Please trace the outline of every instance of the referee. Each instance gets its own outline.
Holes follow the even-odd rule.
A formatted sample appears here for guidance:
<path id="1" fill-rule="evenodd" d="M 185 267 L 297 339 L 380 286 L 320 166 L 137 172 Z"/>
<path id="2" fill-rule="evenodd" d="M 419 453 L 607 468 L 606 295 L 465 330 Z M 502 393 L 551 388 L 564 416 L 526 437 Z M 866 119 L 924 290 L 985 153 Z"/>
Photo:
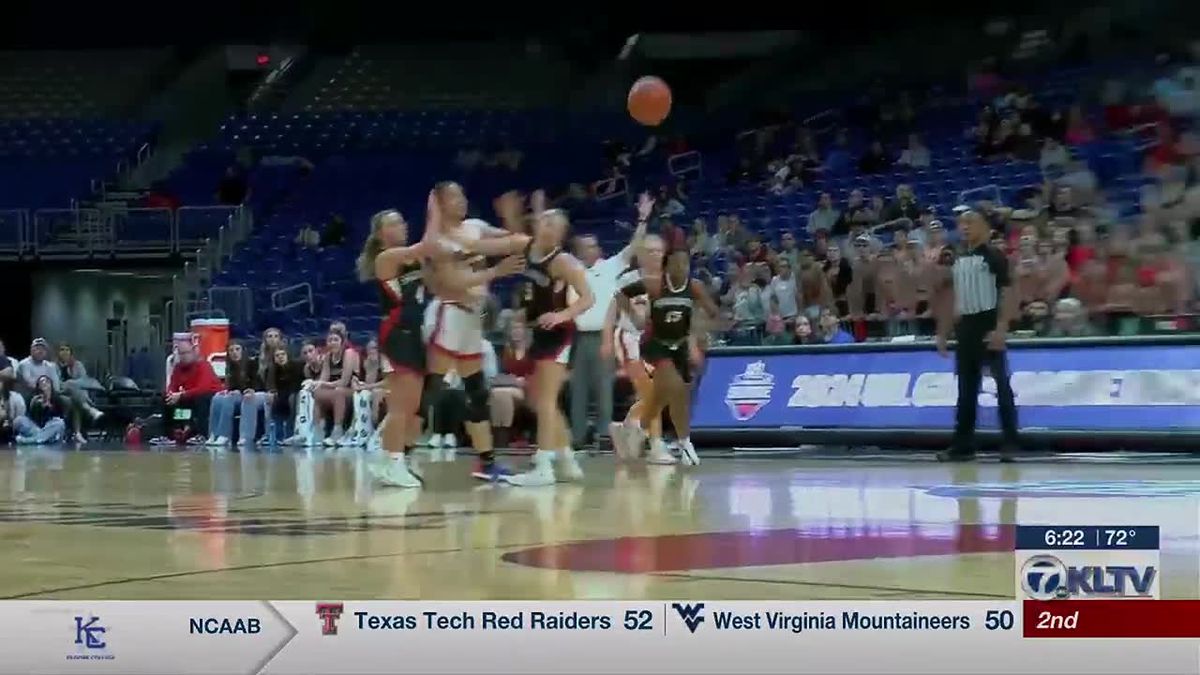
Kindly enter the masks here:
<path id="1" fill-rule="evenodd" d="M 957 316 L 955 366 L 958 388 L 955 429 L 951 447 L 938 455 L 939 461 L 968 461 L 976 455 L 974 440 L 979 392 L 984 369 L 988 369 L 995 381 L 1003 438 L 1001 462 L 1012 461 L 1017 446 L 1017 415 L 1005 351 L 1005 338 L 1017 299 L 1005 255 L 990 244 L 991 228 L 984 215 L 969 209 L 959 217 L 959 228 L 965 240 L 967 250 L 953 261 L 950 280 L 937 304 L 938 313 L 936 345 L 940 355 L 947 356 L 947 338 L 953 319 Z"/>

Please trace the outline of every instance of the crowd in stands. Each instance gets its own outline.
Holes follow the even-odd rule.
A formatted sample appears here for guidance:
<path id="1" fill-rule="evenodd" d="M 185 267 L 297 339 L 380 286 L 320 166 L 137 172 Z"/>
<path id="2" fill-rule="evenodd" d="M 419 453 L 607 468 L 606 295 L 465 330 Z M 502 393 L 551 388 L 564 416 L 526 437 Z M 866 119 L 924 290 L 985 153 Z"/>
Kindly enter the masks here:
<path id="1" fill-rule="evenodd" d="M 93 403 L 90 392 L 102 388 L 88 373 L 82 362 L 76 360 L 71 346 L 65 343 L 58 345 L 57 358 L 51 360 L 49 343 L 43 338 L 36 338 L 31 343 L 28 356 L 17 361 L 7 356 L 5 346 L 0 342 L 0 442 L 14 441 L 23 444 L 55 443 L 71 439 L 78 443 L 86 442 L 83 433 L 88 426 L 99 421 L 103 414 Z"/>

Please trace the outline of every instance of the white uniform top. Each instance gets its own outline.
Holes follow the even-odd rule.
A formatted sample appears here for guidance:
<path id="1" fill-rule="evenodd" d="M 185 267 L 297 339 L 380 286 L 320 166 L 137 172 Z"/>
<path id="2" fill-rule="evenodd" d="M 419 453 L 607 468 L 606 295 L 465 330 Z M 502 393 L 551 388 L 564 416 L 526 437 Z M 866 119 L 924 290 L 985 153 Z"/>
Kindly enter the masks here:
<path id="1" fill-rule="evenodd" d="M 619 311 L 617 329 L 635 336 L 640 336 L 642 331 L 629 314 L 623 311 Z M 624 272 L 618 276 L 616 285 L 618 289 L 640 280 L 642 276 L 639 270 L 631 269 Z M 635 306 L 635 311 L 648 307 L 648 298 L 645 294 L 631 299 L 631 304 Z"/>
<path id="2" fill-rule="evenodd" d="M 481 240 L 485 228 L 491 228 L 487 222 L 476 218 L 468 218 L 455 230 L 457 239 L 471 242 Z M 467 294 L 480 300 L 486 299 L 488 292 L 488 285 L 484 283 L 467 289 Z M 451 238 L 443 235 L 442 239 L 444 243 L 450 250 L 457 251 L 463 250 L 463 245 Z"/>

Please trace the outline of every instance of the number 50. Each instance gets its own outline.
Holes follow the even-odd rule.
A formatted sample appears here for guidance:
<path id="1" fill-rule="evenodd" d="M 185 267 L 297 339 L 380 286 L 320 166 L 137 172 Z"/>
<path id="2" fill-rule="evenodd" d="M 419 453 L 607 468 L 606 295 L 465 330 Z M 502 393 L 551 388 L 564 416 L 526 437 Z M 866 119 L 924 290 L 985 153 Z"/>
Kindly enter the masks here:
<path id="1" fill-rule="evenodd" d="M 988 630 L 1011 630 L 1014 625 L 1014 616 L 1012 612 L 1008 610 L 989 610 L 986 615 L 985 622 L 985 628 Z"/>

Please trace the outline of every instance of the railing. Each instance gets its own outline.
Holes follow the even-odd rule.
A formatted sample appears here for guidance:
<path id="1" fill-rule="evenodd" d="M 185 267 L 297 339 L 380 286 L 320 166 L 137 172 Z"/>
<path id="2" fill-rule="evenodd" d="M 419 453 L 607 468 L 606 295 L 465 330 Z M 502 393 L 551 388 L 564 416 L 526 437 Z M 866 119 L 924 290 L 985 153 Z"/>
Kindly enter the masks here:
<path id="1" fill-rule="evenodd" d="M 240 240 L 248 230 L 249 223 L 247 211 L 241 206 L 185 206 L 179 208 L 175 215 L 175 236 L 176 245 L 180 250 L 203 244 L 205 240 L 213 236 L 211 232 L 222 227 L 229 227 L 234 240 Z"/>
<path id="2" fill-rule="evenodd" d="M 220 312 L 234 324 L 245 326 L 252 325 L 254 314 L 252 289 L 238 286 L 239 287 L 211 287 L 207 293 L 207 312 Z"/>
<path id="3" fill-rule="evenodd" d="M 136 166 L 140 167 L 148 160 L 151 154 L 151 147 L 149 143 L 143 143 L 138 149 L 136 155 Z"/>
<path id="4" fill-rule="evenodd" d="M 18 256 L 24 253 L 29 243 L 29 210 L 17 209 L 0 210 L 0 254 L 11 256 Z"/>
<path id="5" fill-rule="evenodd" d="M 111 250 L 115 253 L 165 254 L 174 250 L 174 214 L 170 208 L 128 208 L 110 211 L 106 218 Z"/>
<path id="6" fill-rule="evenodd" d="M 313 294 L 311 284 L 305 282 L 279 289 L 271 294 L 271 309 L 278 311 L 283 311 L 299 307 L 307 306 L 307 310 L 310 315 L 314 313 Z"/>
<path id="7" fill-rule="evenodd" d="M 838 109 L 831 108 L 810 116 L 803 120 L 802 125 L 816 135 L 820 135 L 831 132 L 838 127 L 840 119 Z"/>
<path id="8" fill-rule="evenodd" d="M 592 187 L 596 200 L 601 202 L 624 197 L 628 194 L 628 180 L 623 176 L 617 176 L 615 177 L 601 180 L 593 183 Z"/>
<path id="9" fill-rule="evenodd" d="M 993 184 L 987 185 L 962 191 L 959 195 L 959 204 L 969 206 L 974 203 L 982 201 L 990 201 L 994 204 L 999 205 L 1003 204 L 1003 196 L 1000 186 Z"/>
<path id="10" fill-rule="evenodd" d="M 690 151 L 671 155 L 667 160 L 667 167 L 671 174 L 677 178 L 700 178 L 703 176 L 702 165 L 702 157 L 698 151 Z"/>
<path id="11" fill-rule="evenodd" d="M 92 208 L 82 209 L 38 209 L 33 214 L 33 220 L 31 242 L 34 254 L 67 257 L 88 256 L 95 255 L 97 238 L 103 241 L 103 233 L 99 231 L 102 223 L 100 210 Z"/>

